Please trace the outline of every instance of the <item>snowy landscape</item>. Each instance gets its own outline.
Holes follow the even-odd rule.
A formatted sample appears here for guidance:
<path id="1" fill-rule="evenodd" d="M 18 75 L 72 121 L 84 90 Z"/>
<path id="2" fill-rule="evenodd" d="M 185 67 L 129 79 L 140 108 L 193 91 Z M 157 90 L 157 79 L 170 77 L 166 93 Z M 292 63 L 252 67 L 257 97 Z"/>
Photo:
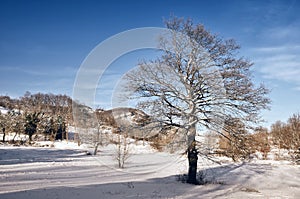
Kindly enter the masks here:
<path id="1" fill-rule="evenodd" d="M 300 198 L 300 171 L 299 166 L 287 161 L 261 160 L 254 159 L 250 161 L 233 163 L 228 158 L 219 158 L 222 164 L 216 164 L 204 158 L 198 158 L 199 169 L 205 177 L 206 184 L 197 186 L 183 183 L 179 180 L 186 172 L 187 164 L 186 155 L 170 154 L 153 150 L 149 145 L 139 142 L 131 147 L 131 155 L 124 169 L 118 169 L 114 156 L 116 150 L 114 145 L 108 145 L 99 149 L 99 153 L 95 156 L 86 154 L 91 149 L 84 145 L 78 146 L 77 143 L 63 141 L 52 143 L 53 147 L 41 147 L 0 145 L 0 199 L 26 199 L 41 198 L 45 199 L 64 198 L 80 199 L 85 198 L 208 198 Z"/>
<path id="2" fill-rule="evenodd" d="M 0 0 L 0 199 L 211 199 L 300 199 L 300 31 L 300 1 L 292 0 L 260 1 L 256 0 L 237 1 L 233 0 L 141 1 L 25 0 Z"/>

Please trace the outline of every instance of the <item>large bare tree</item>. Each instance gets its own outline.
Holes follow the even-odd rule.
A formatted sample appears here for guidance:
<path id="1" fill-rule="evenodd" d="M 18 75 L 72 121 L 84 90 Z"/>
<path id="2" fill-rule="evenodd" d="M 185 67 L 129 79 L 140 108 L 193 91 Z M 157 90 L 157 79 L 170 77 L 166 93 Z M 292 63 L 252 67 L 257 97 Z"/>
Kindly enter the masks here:
<path id="1" fill-rule="evenodd" d="M 191 20 L 187 20 L 175 18 L 166 21 L 166 27 L 170 30 L 171 34 L 162 35 L 159 41 L 162 56 L 154 60 L 140 62 L 137 67 L 128 73 L 126 77 L 130 90 L 133 91 L 133 97 L 139 100 L 138 106 L 148 112 L 161 124 L 168 126 L 174 126 L 180 129 L 186 134 L 187 151 L 189 163 L 188 178 L 187 183 L 197 184 L 196 178 L 198 153 L 195 140 L 198 130 L 202 127 L 208 128 L 221 133 L 225 131 L 230 131 L 230 127 L 223 125 L 224 121 L 237 118 L 247 127 L 253 126 L 259 120 L 259 111 L 268 107 L 269 100 L 267 95 L 269 91 L 262 85 L 257 86 L 253 83 L 250 69 L 253 64 L 237 54 L 239 47 L 233 40 L 225 40 L 209 32 L 200 24 L 194 25 Z"/>

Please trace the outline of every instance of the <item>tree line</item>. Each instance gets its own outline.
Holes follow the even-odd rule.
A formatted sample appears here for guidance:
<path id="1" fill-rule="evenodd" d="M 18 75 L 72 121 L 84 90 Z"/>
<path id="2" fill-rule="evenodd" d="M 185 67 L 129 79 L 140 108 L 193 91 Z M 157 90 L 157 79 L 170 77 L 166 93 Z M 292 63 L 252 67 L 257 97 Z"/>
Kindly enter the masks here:
<path id="1" fill-rule="evenodd" d="M 16 137 L 21 134 L 24 134 L 28 136 L 30 142 L 32 141 L 34 135 L 43 135 L 45 140 L 65 139 L 67 135 L 66 133 L 68 124 L 72 124 L 72 105 L 73 101 L 69 96 L 65 95 L 45 94 L 41 93 L 31 94 L 30 92 L 26 92 L 23 96 L 18 99 L 13 99 L 8 96 L 0 96 L 0 106 L 8 110 L 7 113 L 0 113 L 0 127 L 3 135 L 2 140 L 4 143 L 6 140 L 6 136 L 9 132 L 14 134 L 12 142 L 16 142 Z"/>
<path id="2" fill-rule="evenodd" d="M 272 148 L 280 150 L 281 149 L 288 150 L 290 154 L 290 158 L 295 158 L 300 151 L 300 113 L 295 113 L 287 119 L 287 122 L 277 121 L 273 124 L 272 124 L 270 129 L 262 127 L 258 127 L 254 129 L 254 132 L 250 133 L 246 129 L 242 124 L 236 121 L 231 121 L 235 123 L 235 130 L 225 134 L 225 136 L 220 137 L 219 144 L 219 152 L 227 156 L 232 157 L 233 160 L 248 158 L 256 152 L 260 152 L 263 159 L 267 159 L 267 157 Z M 278 158 L 281 159 L 280 154 L 278 154 Z"/>

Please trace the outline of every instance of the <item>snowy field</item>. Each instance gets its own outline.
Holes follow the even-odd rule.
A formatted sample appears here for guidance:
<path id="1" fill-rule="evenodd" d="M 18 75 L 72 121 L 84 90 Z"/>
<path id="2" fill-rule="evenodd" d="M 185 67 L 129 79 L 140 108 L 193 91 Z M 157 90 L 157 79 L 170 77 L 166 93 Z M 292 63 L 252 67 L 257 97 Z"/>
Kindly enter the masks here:
<path id="1" fill-rule="evenodd" d="M 105 199 L 124 198 L 184 198 L 188 199 L 199 198 L 300 198 L 300 167 L 287 162 L 254 160 L 246 163 L 234 163 L 228 162 L 221 165 L 213 164 L 206 160 L 199 158 L 199 168 L 203 168 L 208 184 L 196 186 L 178 182 L 178 174 L 183 174 L 187 171 L 186 156 L 156 152 L 146 145 L 135 146 L 129 159 L 124 169 L 117 169 L 117 163 L 115 159 L 115 146 L 111 145 L 99 149 L 99 153 L 95 156 L 87 155 L 85 146 L 78 147 L 75 143 L 56 143 L 52 148 L 32 147 L 16 147 L 4 145 L 0 145 L 0 199 L 7 199 L 78 199 L 101 198 Z"/>

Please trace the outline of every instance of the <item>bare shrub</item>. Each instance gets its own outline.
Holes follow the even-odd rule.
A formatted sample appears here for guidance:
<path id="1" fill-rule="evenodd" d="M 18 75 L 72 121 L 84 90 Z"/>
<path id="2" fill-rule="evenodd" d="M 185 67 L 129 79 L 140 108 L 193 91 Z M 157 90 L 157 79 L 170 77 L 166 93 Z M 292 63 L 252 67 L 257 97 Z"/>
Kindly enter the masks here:
<path id="1" fill-rule="evenodd" d="M 118 128 L 117 133 L 116 131 L 117 138 L 114 142 L 114 143 L 116 147 L 116 152 L 115 157 L 118 163 L 118 167 L 120 168 L 124 168 L 125 164 L 130 156 L 130 152 L 129 145 L 130 145 L 128 133 L 125 129 L 126 128 Z"/>

